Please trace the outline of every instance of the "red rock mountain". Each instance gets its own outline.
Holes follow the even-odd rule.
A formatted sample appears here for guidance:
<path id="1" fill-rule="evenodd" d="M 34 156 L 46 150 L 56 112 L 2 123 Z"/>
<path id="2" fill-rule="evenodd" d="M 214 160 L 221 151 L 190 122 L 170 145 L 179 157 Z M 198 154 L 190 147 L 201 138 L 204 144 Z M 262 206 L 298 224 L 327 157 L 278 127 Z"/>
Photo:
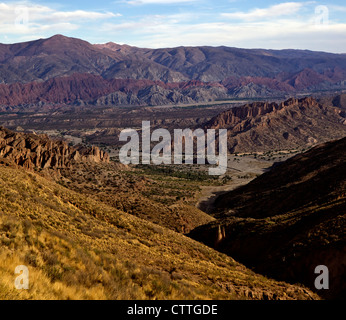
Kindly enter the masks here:
<path id="1" fill-rule="evenodd" d="M 194 80 L 175 83 L 165 83 L 161 81 L 125 79 L 117 79 L 107 80 L 98 75 L 82 74 L 76 73 L 70 76 L 53 78 L 43 82 L 36 81 L 27 83 L 0 84 L 0 106 L 6 107 L 11 106 L 42 104 L 89 104 L 106 105 L 110 104 L 133 105 L 152 105 L 174 103 L 190 103 L 203 101 L 203 96 L 199 97 L 195 90 L 201 95 L 205 91 L 210 100 L 227 96 L 227 89 L 217 83 L 206 83 Z"/>

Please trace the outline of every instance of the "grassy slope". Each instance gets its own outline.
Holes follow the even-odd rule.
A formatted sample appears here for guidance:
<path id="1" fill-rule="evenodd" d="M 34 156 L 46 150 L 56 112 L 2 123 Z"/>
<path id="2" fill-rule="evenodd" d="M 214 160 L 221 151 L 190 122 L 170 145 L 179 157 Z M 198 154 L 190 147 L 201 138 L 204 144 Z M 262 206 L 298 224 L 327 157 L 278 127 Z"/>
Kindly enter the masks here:
<path id="1" fill-rule="evenodd" d="M 316 296 L 307 290 L 300 287 L 274 281 L 254 273 L 232 259 L 180 234 L 121 212 L 78 193 L 74 192 L 34 174 L 23 170 L 0 166 L 0 299 L 232 299 L 255 298 L 308 299 Z M 17 265 L 28 265 L 30 274 L 30 290 L 15 290 L 13 284 L 16 276 L 13 271 Z"/>
<path id="2" fill-rule="evenodd" d="M 200 189 L 199 185 L 203 183 L 207 185 L 219 182 L 204 173 L 198 174 L 190 171 L 190 177 L 184 177 L 184 172 L 180 168 L 172 173 L 168 173 L 161 166 L 157 167 L 149 167 L 144 170 L 140 168 L 130 168 L 115 163 L 91 165 L 82 163 L 71 168 L 61 169 L 61 175 L 55 181 L 71 190 L 88 195 L 96 200 L 122 211 L 178 232 L 186 233 L 199 226 L 214 220 L 214 218 L 197 209 L 194 205 L 196 201 L 196 195 Z M 175 177 L 179 172 L 183 177 Z"/>

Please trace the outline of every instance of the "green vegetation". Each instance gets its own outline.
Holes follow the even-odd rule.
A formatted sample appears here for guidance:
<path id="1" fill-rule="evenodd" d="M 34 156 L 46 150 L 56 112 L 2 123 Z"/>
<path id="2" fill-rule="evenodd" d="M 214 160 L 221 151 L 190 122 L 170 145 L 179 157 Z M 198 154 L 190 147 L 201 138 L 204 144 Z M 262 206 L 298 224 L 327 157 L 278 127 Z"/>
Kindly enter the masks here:
<path id="1" fill-rule="evenodd" d="M 159 166 L 137 165 L 136 168 L 140 169 L 144 174 L 170 177 L 174 177 L 187 180 L 201 182 L 212 183 L 218 180 L 218 176 L 211 176 L 205 171 L 199 171 L 191 169 L 191 166 L 189 166 L 183 171 L 181 167 L 178 169 L 173 166 L 162 166 L 164 165 Z"/>

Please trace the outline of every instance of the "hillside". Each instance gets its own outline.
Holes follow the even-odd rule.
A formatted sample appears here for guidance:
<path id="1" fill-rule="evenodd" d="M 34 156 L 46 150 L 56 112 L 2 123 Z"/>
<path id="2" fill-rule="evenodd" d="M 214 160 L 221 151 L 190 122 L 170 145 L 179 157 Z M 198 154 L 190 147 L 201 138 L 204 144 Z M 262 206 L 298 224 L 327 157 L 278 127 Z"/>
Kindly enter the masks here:
<path id="1" fill-rule="evenodd" d="M 327 265 L 330 272 L 330 290 L 319 293 L 328 298 L 345 298 L 345 255 L 346 245 L 345 241 L 346 185 L 346 138 L 343 139 L 318 146 L 277 165 L 247 185 L 219 196 L 215 202 L 216 210 L 213 214 L 219 219 L 204 226 L 198 227 L 190 233 L 191 237 L 232 256 L 257 271 L 281 280 L 303 283 L 313 289 L 314 285 L 314 268 L 319 265 Z"/>
<path id="2" fill-rule="evenodd" d="M 174 176 L 174 172 L 169 175 L 165 174 L 164 170 L 155 173 L 155 169 L 142 170 L 138 168 L 130 168 L 117 163 L 106 164 L 102 163 L 98 164 L 82 163 L 69 168 L 64 168 L 60 170 L 60 176 L 55 180 L 60 184 L 67 187 L 71 190 L 81 193 L 122 211 L 135 216 L 180 233 L 187 233 L 198 226 L 202 225 L 214 220 L 211 216 L 194 207 L 195 197 L 199 190 L 199 186 L 202 182 L 205 185 L 212 184 L 213 180 L 206 174 L 197 174 L 190 173 L 189 177 L 184 177 L 184 174 L 177 171 L 176 174 L 180 174 L 180 178 Z"/>
<path id="3" fill-rule="evenodd" d="M 224 255 L 217 252 L 182 235 L 143 220 L 131 216 L 81 194 L 69 190 L 37 175 L 20 169 L 0 166 L 0 288 L 0 299 L 172 299 L 310 299 L 318 297 L 302 287 L 277 282 L 256 274 Z M 30 290 L 20 291 L 13 288 L 14 270 L 17 265 L 27 265 L 30 273 Z"/>
<path id="4" fill-rule="evenodd" d="M 163 180 L 163 175 L 147 175 L 140 170 L 135 170 L 118 163 L 110 162 L 108 153 L 96 147 L 87 147 L 80 145 L 70 147 L 65 140 L 52 140 L 46 135 L 41 135 L 16 132 L 0 127 L 0 162 L 11 167 L 22 167 L 53 179 L 58 183 L 78 192 L 86 195 L 115 208 L 173 230 L 179 232 L 185 233 L 200 225 L 210 222 L 213 218 L 196 208 L 190 203 L 198 189 L 197 181 L 202 179 L 208 180 L 208 176 L 190 175 L 192 179 L 180 179 L 165 177 Z M 185 181 L 185 190 L 181 190 L 177 185 Z"/>
<path id="5" fill-rule="evenodd" d="M 345 109 L 341 108 L 337 101 L 338 97 L 329 100 L 323 100 L 319 101 L 313 98 L 310 97 L 299 99 L 292 98 L 281 103 L 269 102 L 257 102 L 230 109 L 221 113 L 213 118 L 204 125 L 205 129 L 228 129 L 228 147 L 231 153 L 257 152 L 261 153 L 276 150 L 290 150 L 303 147 L 304 148 L 346 136 L 346 120 Z M 335 101 L 335 105 L 331 102 Z"/>

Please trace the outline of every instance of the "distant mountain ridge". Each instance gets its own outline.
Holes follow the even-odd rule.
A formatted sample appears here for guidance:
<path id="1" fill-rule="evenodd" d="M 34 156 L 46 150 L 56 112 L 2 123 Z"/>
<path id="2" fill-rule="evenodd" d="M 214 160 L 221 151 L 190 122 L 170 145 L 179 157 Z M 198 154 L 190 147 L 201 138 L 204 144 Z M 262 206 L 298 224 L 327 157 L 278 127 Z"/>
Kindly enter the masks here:
<path id="1" fill-rule="evenodd" d="M 0 44 L 0 105 L 15 105 L 19 102 L 14 98 L 13 85 L 18 86 L 24 101 L 29 101 L 48 96 L 48 103 L 59 103 L 64 99 L 68 103 L 76 103 L 79 98 L 69 99 L 70 92 L 73 91 L 73 84 L 69 83 L 67 87 L 60 87 L 52 79 L 62 79 L 56 81 L 64 83 L 66 77 L 72 77 L 77 81 L 77 85 L 84 94 L 80 99 L 90 103 L 121 105 L 148 105 L 171 104 L 200 102 L 237 97 L 241 98 L 282 96 L 314 91 L 346 89 L 346 55 L 298 50 L 279 50 L 243 49 L 224 47 L 184 47 L 160 49 L 147 49 L 109 43 L 101 45 L 94 45 L 79 39 L 57 35 L 50 38 L 15 44 Z M 120 79 L 132 80 L 123 91 L 104 82 L 102 80 L 113 82 Z M 194 89 L 187 92 L 175 87 L 177 83 L 189 83 L 194 80 Z M 28 85 L 30 90 L 41 86 L 41 91 L 34 99 L 28 91 Z M 94 82 L 97 76 L 101 77 L 99 87 Z M 140 89 L 144 91 L 144 97 L 137 93 Z M 51 95 L 51 90 L 58 91 L 58 95 Z M 134 85 L 138 89 L 132 91 Z M 188 95 L 188 100 L 182 97 Z M 101 89 L 95 92 L 95 88 Z M 160 84 L 155 86 L 156 81 Z"/>

